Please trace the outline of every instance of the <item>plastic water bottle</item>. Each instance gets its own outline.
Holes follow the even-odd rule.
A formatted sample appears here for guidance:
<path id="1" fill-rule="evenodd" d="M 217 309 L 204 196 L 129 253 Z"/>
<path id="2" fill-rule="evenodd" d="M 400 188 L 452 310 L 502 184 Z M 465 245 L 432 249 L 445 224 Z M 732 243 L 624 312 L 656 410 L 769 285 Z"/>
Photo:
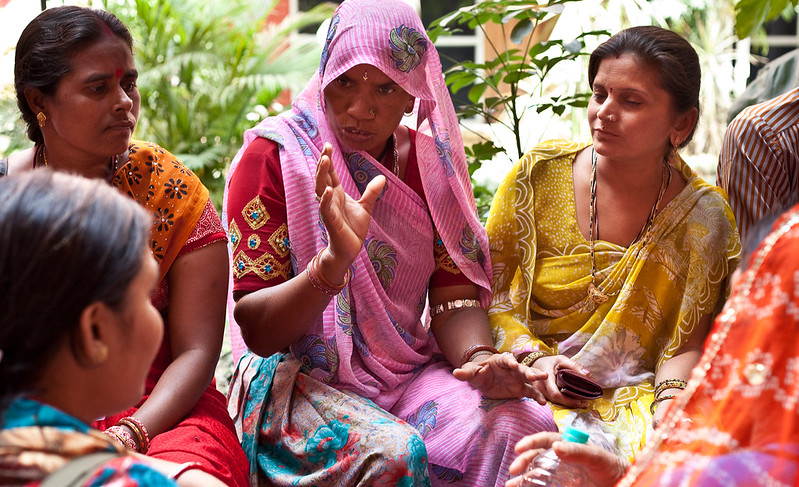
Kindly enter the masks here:
<path id="1" fill-rule="evenodd" d="M 537 456 L 529 466 L 523 477 L 522 487 L 554 486 L 559 487 L 578 487 L 582 485 L 588 485 L 587 476 L 581 466 L 561 462 L 554 450 L 550 448 Z M 579 429 L 568 427 L 563 432 L 563 440 L 583 444 L 587 442 L 589 435 Z"/>

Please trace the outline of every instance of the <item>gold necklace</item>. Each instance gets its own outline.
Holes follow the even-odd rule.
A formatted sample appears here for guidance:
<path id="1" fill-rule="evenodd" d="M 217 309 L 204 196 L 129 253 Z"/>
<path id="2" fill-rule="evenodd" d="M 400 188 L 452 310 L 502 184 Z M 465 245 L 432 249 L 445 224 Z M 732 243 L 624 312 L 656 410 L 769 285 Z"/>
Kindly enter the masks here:
<path id="1" fill-rule="evenodd" d="M 609 297 L 618 293 L 618 290 L 612 294 L 608 294 L 599 289 L 596 283 L 596 267 L 594 242 L 596 233 L 596 238 L 598 238 L 598 229 L 596 199 L 596 191 L 597 179 L 596 175 L 597 157 L 595 150 L 592 147 L 592 167 L 590 185 L 589 251 L 591 264 L 591 281 L 588 286 L 587 294 L 591 301 L 597 305 L 601 304 L 607 301 Z M 663 196 L 671 181 L 671 172 L 666 161 L 664 161 L 661 182 L 657 199 L 650 212 L 643 226 L 634 240 L 630 243 L 628 247 L 640 240 L 642 236 L 647 240 L 650 228 L 658 209 Z"/>
<path id="2" fill-rule="evenodd" d="M 115 154 L 109 162 L 109 173 L 108 180 L 111 181 L 115 175 L 118 170 L 119 156 Z M 46 153 L 46 146 L 42 145 L 40 150 L 36 153 L 43 162 L 44 167 L 48 167 L 48 161 Z M 36 157 L 34 157 L 34 168 L 36 165 L 35 161 Z"/>

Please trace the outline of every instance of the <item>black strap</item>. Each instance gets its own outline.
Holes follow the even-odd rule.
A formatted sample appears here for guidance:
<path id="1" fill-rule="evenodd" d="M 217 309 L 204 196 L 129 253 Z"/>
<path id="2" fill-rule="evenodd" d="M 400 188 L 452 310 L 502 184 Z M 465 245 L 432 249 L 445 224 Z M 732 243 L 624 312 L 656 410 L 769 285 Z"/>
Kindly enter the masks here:
<path id="1" fill-rule="evenodd" d="M 4 159 L 0 159 L 0 177 L 4 176 L 7 174 L 8 166 L 8 160 L 9 159 L 5 158 Z"/>
<path id="2" fill-rule="evenodd" d="M 97 470 L 101 465 L 111 460 L 120 456 L 119 453 L 108 451 L 101 451 L 77 457 L 67 462 L 64 466 L 47 476 L 39 487 L 77 487 L 83 485 Z"/>

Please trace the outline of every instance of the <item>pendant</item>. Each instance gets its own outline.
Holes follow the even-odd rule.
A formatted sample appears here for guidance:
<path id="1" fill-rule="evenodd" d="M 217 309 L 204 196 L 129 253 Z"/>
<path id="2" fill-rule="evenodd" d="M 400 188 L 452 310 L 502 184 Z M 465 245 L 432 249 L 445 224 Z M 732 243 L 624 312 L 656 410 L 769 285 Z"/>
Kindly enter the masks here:
<path id="1" fill-rule="evenodd" d="M 588 296 L 594 303 L 598 304 L 602 304 L 608 300 L 608 296 L 596 287 L 592 281 L 588 287 Z"/>

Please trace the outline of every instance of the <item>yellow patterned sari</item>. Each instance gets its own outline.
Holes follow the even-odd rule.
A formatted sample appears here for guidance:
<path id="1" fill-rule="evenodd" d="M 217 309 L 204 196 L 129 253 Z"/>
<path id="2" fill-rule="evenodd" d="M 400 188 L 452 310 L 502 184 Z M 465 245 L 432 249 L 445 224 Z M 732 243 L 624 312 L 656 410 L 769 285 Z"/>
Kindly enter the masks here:
<path id="1" fill-rule="evenodd" d="M 604 422 L 605 430 L 614 434 L 619 451 L 631 458 L 643 445 L 651 423 L 654 373 L 664 361 L 672 357 L 689 338 L 702 316 L 715 313 L 723 301 L 727 287 L 726 282 L 740 255 L 740 245 L 734 219 L 723 192 L 701 180 L 679 157 L 674 163 L 688 184 L 654 219 L 649 235 L 627 248 L 600 240 L 595 243 L 598 288 L 611 298 L 598 306 L 587 297 L 591 266 L 588 241 L 580 234 L 575 211 L 572 165 L 576 153 L 587 145 L 563 141 L 549 141 L 525 155 L 506 178 L 496 194 L 487 224 L 494 275 L 493 300 L 488 312 L 498 350 L 518 354 L 536 350 L 565 355 L 582 364 L 603 387 L 606 394 L 589 406 Z M 552 404 L 556 420 L 562 429 L 582 410 L 573 410 Z"/>

